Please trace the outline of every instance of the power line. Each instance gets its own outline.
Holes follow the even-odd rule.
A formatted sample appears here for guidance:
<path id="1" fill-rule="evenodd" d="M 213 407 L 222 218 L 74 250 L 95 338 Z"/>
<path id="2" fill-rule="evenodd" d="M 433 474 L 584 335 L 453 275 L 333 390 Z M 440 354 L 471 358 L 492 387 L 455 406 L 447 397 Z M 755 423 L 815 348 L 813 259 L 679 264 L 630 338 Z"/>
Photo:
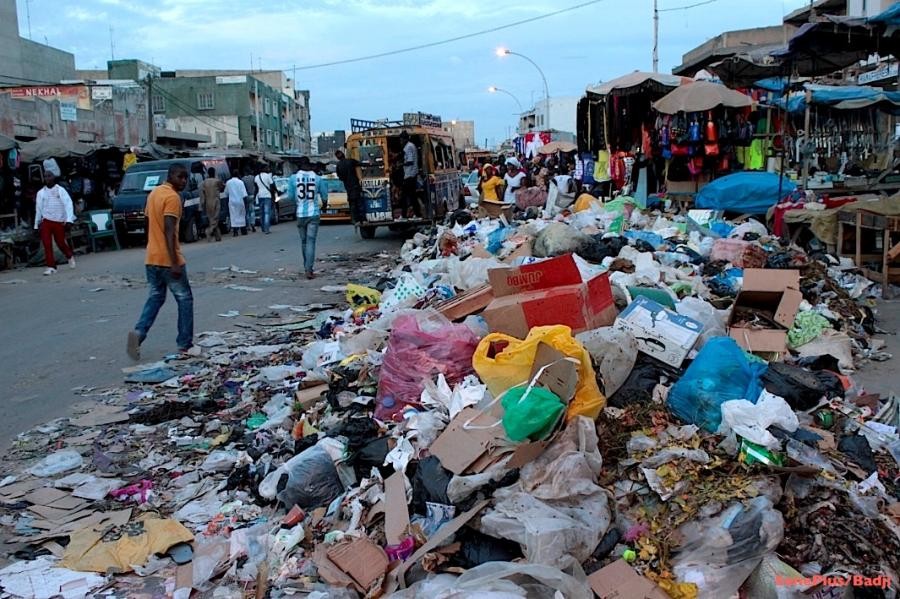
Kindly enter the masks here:
<path id="1" fill-rule="evenodd" d="M 153 93 L 159 93 L 166 101 L 170 102 L 192 117 L 200 119 L 206 119 L 211 122 L 204 123 L 212 128 L 224 132 L 229 133 L 240 132 L 239 126 L 235 126 L 227 122 L 221 120 L 209 115 L 203 115 L 187 103 L 182 101 L 164 89 L 156 88 Z M 228 130 L 215 126 L 213 122 L 219 123 L 224 126 L 229 128 Z"/>
<path id="2" fill-rule="evenodd" d="M 291 70 L 308 70 L 372 60 L 404 53 L 412 52 L 489 34 L 545 19 L 576 10 L 605 1 L 606 0 L 591 0 L 540 15 L 535 16 L 502 25 L 441 40 L 395 50 L 383 52 L 376 54 L 309 65 L 288 67 L 280 70 L 284 71 Z"/>
<path id="3" fill-rule="evenodd" d="M 664 9 L 658 9 L 657 13 L 658 12 L 669 12 L 676 11 L 685 10 L 705 5 L 711 4 L 719 0 L 706 0 L 694 4 L 677 7 L 668 8 Z"/>

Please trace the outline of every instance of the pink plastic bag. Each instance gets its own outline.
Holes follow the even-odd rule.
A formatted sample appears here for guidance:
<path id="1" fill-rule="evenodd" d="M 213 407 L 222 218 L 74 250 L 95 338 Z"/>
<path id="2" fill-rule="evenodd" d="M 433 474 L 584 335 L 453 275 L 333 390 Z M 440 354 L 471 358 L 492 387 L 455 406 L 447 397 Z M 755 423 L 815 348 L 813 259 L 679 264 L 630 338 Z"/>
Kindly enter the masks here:
<path id="1" fill-rule="evenodd" d="M 406 406 L 420 407 L 420 398 L 426 382 L 434 379 L 438 373 L 443 373 L 451 386 L 473 372 L 472 357 L 479 340 L 465 324 L 454 324 L 435 311 L 418 311 L 399 316 L 395 319 L 380 372 L 375 415 L 380 420 L 400 419 L 400 414 Z"/>

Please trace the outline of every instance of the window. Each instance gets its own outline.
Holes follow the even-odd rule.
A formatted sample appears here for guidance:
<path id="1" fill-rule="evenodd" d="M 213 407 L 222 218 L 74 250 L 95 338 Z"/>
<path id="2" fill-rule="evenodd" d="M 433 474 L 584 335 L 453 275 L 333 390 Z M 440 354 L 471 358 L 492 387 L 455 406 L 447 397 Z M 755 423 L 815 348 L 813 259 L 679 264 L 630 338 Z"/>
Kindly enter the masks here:
<path id="1" fill-rule="evenodd" d="M 197 94 L 197 105 L 198 109 L 203 110 L 208 110 L 214 108 L 214 95 L 211 93 L 201 93 L 203 92 Z"/>
<path id="2" fill-rule="evenodd" d="M 223 148 L 227 146 L 227 137 L 226 132 L 222 131 L 217 131 L 215 134 L 216 142 L 216 146 Z"/>
<path id="3" fill-rule="evenodd" d="M 271 114 L 270 113 L 270 102 L 268 98 L 264 98 L 264 113 L 267 115 Z"/>
<path id="4" fill-rule="evenodd" d="M 152 97 L 152 111 L 154 114 L 165 113 L 166 111 L 166 107 L 165 98 L 161 95 L 155 93 Z"/>
<path id="5" fill-rule="evenodd" d="M 265 141 L 266 145 L 272 146 L 272 130 L 268 129 L 266 130 Z"/>

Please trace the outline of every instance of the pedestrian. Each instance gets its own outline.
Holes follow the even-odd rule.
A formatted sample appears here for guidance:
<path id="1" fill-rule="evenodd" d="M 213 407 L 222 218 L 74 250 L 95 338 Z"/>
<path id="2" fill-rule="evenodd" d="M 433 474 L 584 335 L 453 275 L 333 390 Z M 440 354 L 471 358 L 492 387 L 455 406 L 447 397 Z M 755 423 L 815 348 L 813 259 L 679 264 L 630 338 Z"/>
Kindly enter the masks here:
<path id="1" fill-rule="evenodd" d="M 274 200 L 277 196 L 277 191 L 269 164 L 265 164 L 262 168 L 261 172 L 256 176 L 254 180 L 260 211 L 261 230 L 266 234 L 270 234 L 270 230 L 272 219 L 272 214 L 274 207 Z"/>
<path id="2" fill-rule="evenodd" d="M 365 211 L 365 205 L 362 198 L 362 190 L 360 181 L 357 170 L 362 164 L 358 161 L 351 158 L 347 158 L 341 150 L 337 150 L 334 155 L 338 161 L 336 168 L 336 175 L 341 180 L 344 185 L 351 211 L 351 219 L 354 224 L 358 224 L 366 220 Z"/>
<path id="3" fill-rule="evenodd" d="M 414 143 L 410 140 L 409 133 L 405 130 L 400 133 L 400 139 L 403 144 L 403 156 L 404 176 L 401 199 L 402 219 L 408 218 L 408 210 L 411 203 L 415 216 L 421 218 L 422 212 L 417 199 L 417 183 L 419 171 L 418 160 L 418 150 Z"/>
<path id="4" fill-rule="evenodd" d="M 314 268 L 316 241 L 320 220 L 321 210 L 326 209 L 328 196 L 327 187 L 323 178 L 316 174 L 307 157 L 301 157 L 299 165 L 299 171 L 290 177 L 289 184 L 289 193 L 296 201 L 297 208 L 296 213 L 304 268 L 307 279 L 315 278 Z"/>
<path id="5" fill-rule="evenodd" d="M 182 211 L 181 193 L 187 185 L 188 171 L 183 164 L 177 163 L 169 166 L 166 183 L 156 187 L 148 196 L 145 209 L 147 224 L 147 243 L 145 265 L 149 294 L 138 322 L 127 338 L 127 353 L 134 360 L 140 359 L 140 348 L 166 299 L 166 290 L 171 291 L 178 305 L 177 336 L 177 347 L 180 352 L 186 353 L 193 347 L 193 298 L 187 275 L 185 260 L 181 252 L 178 233 Z"/>
<path id="6" fill-rule="evenodd" d="M 233 236 L 237 238 L 239 231 L 241 235 L 247 235 L 246 211 L 245 200 L 247 193 L 243 182 L 235 172 L 226 184 L 225 189 L 228 199 L 230 225 L 232 229 Z"/>
<path id="7" fill-rule="evenodd" d="M 208 222 L 206 233 L 207 239 L 210 243 L 215 235 L 216 241 L 221 241 L 221 233 L 219 225 L 221 205 L 221 200 L 220 195 L 224 188 L 224 184 L 217 178 L 215 169 L 210 167 L 207 172 L 207 177 L 200 186 L 201 199 L 204 210 L 207 216 Z"/>
<path id="8" fill-rule="evenodd" d="M 495 174 L 494 167 L 488 164 L 483 167 L 482 175 L 479 181 L 478 188 L 482 195 L 481 196 L 483 200 L 496 202 L 500 201 L 498 190 L 502 188 L 503 180 Z"/>
<path id="9" fill-rule="evenodd" d="M 525 172 L 521 170 L 521 164 L 516 158 L 509 158 L 506 160 L 507 172 L 504 178 L 506 188 L 504 194 L 504 202 L 508 204 L 516 204 L 516 199 L 515 192 L 521 187 L 526 176 Z"/>
<path id="10" fill-rule="evenodd" d="M 245 206 L 245 220 L 251 232 L 255 232 L 255 227 L 256 213 L 255 206 L 258 190 L 255 181 L 254 173 L 248 168 L 242 180 L 247 194 L 244 200 Z"/>
<path id="11" fill-rule="evenodd" d="M 41 240 L 43 245 L 47 267 L 43 274 L 51 275 L 57 272 L 53 240 L 67 259 L 70 268 L 74 269 L 76 265 L 73 252 L 66 242 L 65 235 L 74 221 L 74 207 L 71 197 L 63 187 L 57 184 L 55 174 L 50 170 L 44 170 L 44 177 L 45 186 L 39 190 L 36 196 L 36 210 L 34 224 L 34 228 L 39 230 Z"/>

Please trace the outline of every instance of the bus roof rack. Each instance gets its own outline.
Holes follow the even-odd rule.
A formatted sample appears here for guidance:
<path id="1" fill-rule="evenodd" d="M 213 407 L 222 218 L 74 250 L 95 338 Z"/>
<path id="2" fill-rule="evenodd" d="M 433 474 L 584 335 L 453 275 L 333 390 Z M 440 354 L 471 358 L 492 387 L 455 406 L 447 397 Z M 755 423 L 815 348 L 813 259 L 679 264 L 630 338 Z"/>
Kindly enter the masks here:
<path id="1" fill-rule="evenodd" d="M 355 119 L 351 119 L 351 133 L 359 133 L 375 129 L 404 127 L 403 121 L 390 120 L 386 119 L 371 121 L 373 120 Z"/>

